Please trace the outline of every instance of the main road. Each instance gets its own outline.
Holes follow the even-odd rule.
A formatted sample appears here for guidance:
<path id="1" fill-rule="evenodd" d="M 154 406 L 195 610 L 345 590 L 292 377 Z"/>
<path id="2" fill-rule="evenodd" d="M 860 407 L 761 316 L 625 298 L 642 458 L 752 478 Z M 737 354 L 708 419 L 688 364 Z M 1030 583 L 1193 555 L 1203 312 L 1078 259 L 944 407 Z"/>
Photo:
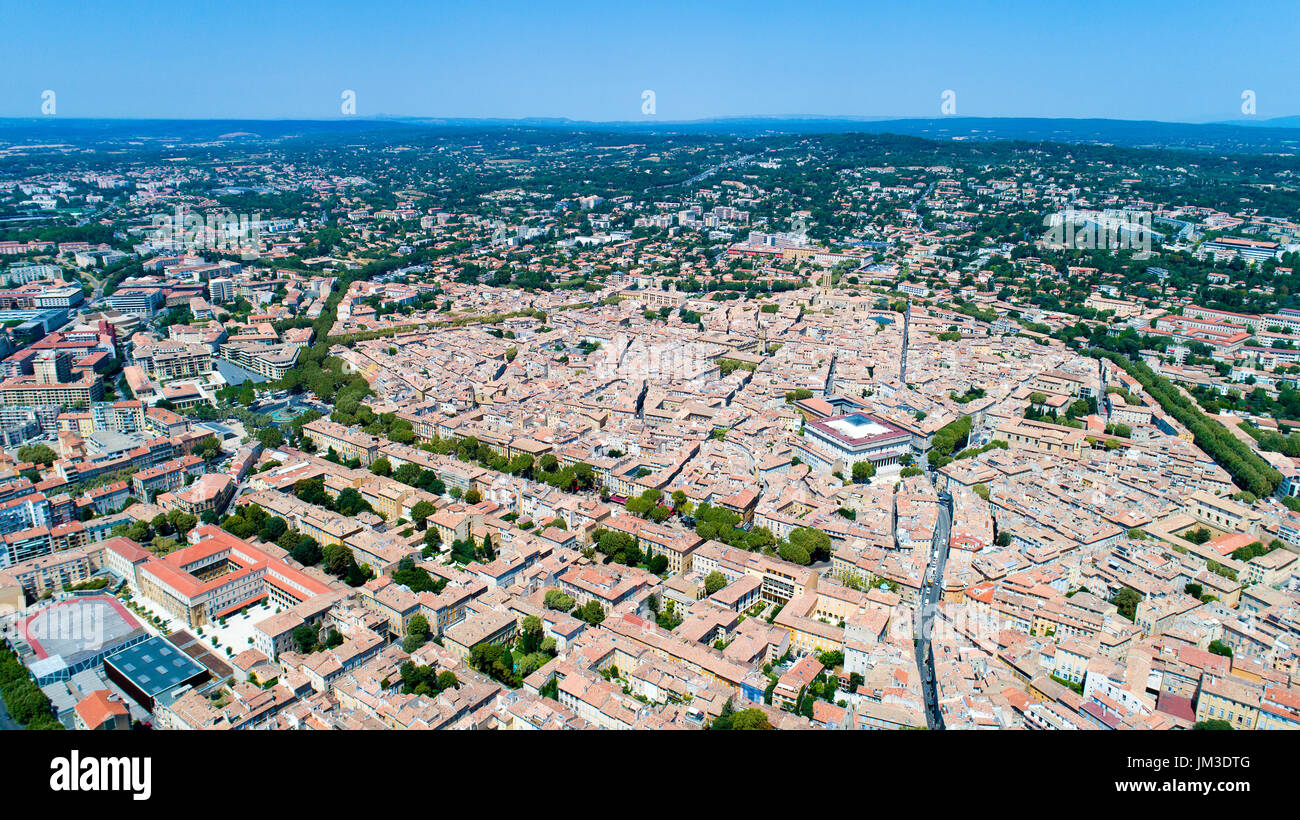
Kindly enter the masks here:
<path id="1" fill-rule="evenodd" d="M 661 189 L 683 186 L 688 186 L 701 181 L 722 170 L 740 165 L 744 165 L 755 158 L 758 154 L 751 154 L 727 161 L 711 167 L 683 181 L 650 186 L 644 189 L 643 193 Z"/>
<path id="2" fill-rule="evenodd" d="M 914 618 L 916 661 L 922 675 L 922 686 L 928 727 L 932 729 L 944 729 L 944 724 L 938 705 L 931 635 L 938 602 L 942 594 L 944 568 L 948 554 L 951 522 L 951 495 L 945 492 L 940 494 L 941 506 L 932 542 L 931 557 L 927 565 Z"/>

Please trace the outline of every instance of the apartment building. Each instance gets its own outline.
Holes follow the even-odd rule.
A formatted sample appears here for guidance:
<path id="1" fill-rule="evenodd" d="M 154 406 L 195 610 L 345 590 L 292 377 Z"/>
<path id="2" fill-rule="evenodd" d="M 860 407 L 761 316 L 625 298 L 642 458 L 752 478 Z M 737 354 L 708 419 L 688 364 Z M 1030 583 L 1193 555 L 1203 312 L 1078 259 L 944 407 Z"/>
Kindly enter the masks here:
<path id="1" fill-rule="evenodd" d="M 83 407 L 102 400 L 104 395 L 103 377 L 93 373 L 85 373 L 76 382 L 58 383 L 42 383 L 38 377 L 21 377 L 0 382 L 0 405 L 24 407 L 68 406 Z"/>
<path id="2" fill-rule="evenodd" d="M 244 369 L 261 375 L 271 380 L 282 379 L 287 371 L 294 369 L 302 345 L 296 344 L 269 345 L 256 342 L 241 342 L 237 337 L 221 346 L 220 354 L 222 358 Z"/>
<path id="3" fill-rule="evenodd" d="M 303 426 L 304 433 L 309 437 L 321 452 L 332 449 L 344 460 L 358 459 L 363 466 L 369 466 L 377 459 L 381 442 L 378 438 L 325 419 L 318 419 Z"/>

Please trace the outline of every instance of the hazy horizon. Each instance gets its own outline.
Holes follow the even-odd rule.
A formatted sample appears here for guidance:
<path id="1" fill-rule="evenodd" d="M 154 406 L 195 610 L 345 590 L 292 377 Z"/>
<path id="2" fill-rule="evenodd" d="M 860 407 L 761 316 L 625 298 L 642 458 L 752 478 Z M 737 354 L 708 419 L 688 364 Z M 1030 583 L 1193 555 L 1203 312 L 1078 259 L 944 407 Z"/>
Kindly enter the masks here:
<path id="1" fill-rule="evenodd" d="M 1205 120 L 1171 120 L 1093 116 L 955 115 L 951 116 L 927 115 L 905 116 L 838 114 L 734 114 L 683 119 L 654 118 L 582 119 L 560 115 L 475 115 L 471 116 L 412 114 L 376 112 L 372 114 L 322 116 L 159 116 L 139 115 L 117 116 L 80 116 L 0 115 L 0 121 L 35 121 L 52 123 L 81 121 L 98 122 L 168 121 L 191 122 L 383 122 L 387 121 L 546 122 L 566 122 L 579 124 L 640 125 L 694 124 L 733 121 L 764 121 L 785 122 L 808 121 L 875 122 L 942 120 L 956 122 L 978 120 L 1013 120 L 1106 121 L 1136 123 L 1147 122 L 1168 125 L 1235 125 L 1266 126 L 1270 123 L 1300 119 L 1300 114 L 1280 114 L 1276 117 Z"/>

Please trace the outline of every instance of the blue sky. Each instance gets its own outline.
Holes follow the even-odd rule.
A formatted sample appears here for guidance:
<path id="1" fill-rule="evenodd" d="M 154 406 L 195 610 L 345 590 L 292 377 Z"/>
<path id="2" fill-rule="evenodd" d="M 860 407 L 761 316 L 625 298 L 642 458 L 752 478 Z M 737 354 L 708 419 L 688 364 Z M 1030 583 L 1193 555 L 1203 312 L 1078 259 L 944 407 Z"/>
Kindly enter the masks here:
<path id="1" fill-rule="evenodd" d="M 642 120 L 642 90 L 656 92 L 656 119 L 683 120 L 736 115 L 937 116 L 943 90 L 955 91 L 958 116 L 1042 116 L 1203 121 L 1241 118 L 1242 90 L 1256 92 L 1258 119 L 1300 114 L 1300 15 L 1293 0 L 1224 2 L 1108 0 L 1066 4 L 994 0 L 878 2 L 609 2 L 293 2 L 81 2 L 0 0 L 5 35 L 0 53 L 0 116 L 38 116 L 44 89 L 55 90 L 58 117 L 159 117 L 338 118 L 342 90 L 354 90 L 359 116 L 558 117 L 592 120 Z"/>

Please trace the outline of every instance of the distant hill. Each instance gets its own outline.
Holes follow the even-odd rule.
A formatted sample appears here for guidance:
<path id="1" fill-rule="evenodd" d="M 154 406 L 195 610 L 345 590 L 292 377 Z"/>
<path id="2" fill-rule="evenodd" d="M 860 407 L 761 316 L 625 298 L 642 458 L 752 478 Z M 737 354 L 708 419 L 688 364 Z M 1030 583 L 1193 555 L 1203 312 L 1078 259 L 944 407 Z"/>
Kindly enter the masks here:
<path id="1" fill-rule="evenodd" d="M 1221 124 L 1226 124 L 1250 127 L 1291 128 L 1300 128 L 1300 115 L 1295 115 L 1265 119 L 1243 119 L 1227 121 Z"/>
<path id="2" fill-rule="evenodd" d="M 139 139 L 179 143 L 269 140 L 407 129 L 468 128 L 521 128 L 666 134 L 715 134 L 745 136 L 834 133 L 890 133 L 944 140 L 1012 140 L 1119 145 L 1129 147 L 1159 147 L 1239 153 L 1300 153 L 1300 116 L 1273 119 L 1199 124 L 1107 119 L 955 117 L 888 119 L 844 117 L 737 117 L 675 122 L 650 119 L 616 122 L 595 122 L 553 118 L 343 118 L 331 120 L 106 120 L 52 118 L 0 119 L 0 143 L 45 143 L 57 141 Z"/>

